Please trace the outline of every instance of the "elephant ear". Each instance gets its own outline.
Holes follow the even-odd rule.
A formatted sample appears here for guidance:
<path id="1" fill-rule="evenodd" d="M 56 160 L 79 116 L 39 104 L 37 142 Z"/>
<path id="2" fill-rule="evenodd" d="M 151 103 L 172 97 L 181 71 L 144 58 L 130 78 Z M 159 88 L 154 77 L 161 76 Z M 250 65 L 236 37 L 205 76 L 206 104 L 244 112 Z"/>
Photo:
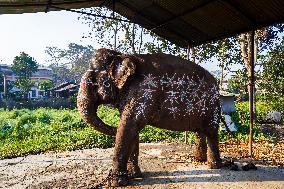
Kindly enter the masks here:
<path id="1" fill-rule="evenodd" d="M 120 90 L 123 87 L 127 80 L 129 76 L 134 74 L 135 72 L 136 66 L 132 57 L 129 57 L 117 56 L 113 61 L 110 67 L 110 74 L 115 83 Z"/>

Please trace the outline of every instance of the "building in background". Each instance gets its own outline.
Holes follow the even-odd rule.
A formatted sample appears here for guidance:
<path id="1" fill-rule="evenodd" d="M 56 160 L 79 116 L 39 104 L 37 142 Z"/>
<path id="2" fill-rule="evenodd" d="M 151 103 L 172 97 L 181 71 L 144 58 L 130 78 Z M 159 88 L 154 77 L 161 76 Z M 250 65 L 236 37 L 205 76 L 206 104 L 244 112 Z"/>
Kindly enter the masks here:
<path id="1" fill-rule="evenodd" d="M 53 98 L 68 98 L 75 95 L 78 92 L 80 85 L 76 84 L 73 82 L 65 82 L 53 88 L 48 91 L 49 92 L 49 96 Z"/>
<path id="2" fill-rule="evenodd" d="M 35 82 L 35 86 L 33 86 L 29 92 L 29 98 L 33 99 L 40 98 L 44 97 L 44 92 L 43 90 L 39 90 L 38 83 L 41 81 L 47 80 L 52 81 L 53 79 L 53 74 L 51 69 L 49 68 L 43 67 L 39 67 L 37 71 L 34 73 L 32 75 L 30 79 L 31 79 L 31 81 Z M 2 85 L 4 85 L 5 81 L 6 80 L 11 86 L 12 84 L 12 89 L 8 92 L 11 93 L 17 93 L 21 90 L 14 86 L 14 84 L 18 76 L 14 74 L 11 68 L 12 68 L 12 65 L 2 64 L 0 64 L 0 72 L 4 77 L 4 81 Z M 4 91 L 1 91 L 0 94 L 0 98 L 3 98 L 4 94 Z"/>

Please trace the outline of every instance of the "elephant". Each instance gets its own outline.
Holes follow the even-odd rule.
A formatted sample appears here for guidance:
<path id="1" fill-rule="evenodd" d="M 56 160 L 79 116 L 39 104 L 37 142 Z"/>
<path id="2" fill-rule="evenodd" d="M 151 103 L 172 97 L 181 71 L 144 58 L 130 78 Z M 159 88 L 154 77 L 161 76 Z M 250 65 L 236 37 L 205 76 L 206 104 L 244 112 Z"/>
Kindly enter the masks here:
<path id="1" fill-rule="evenodd" d="M 159 128 L 177 131 L 192 131 L 197 133 L 196 146 L 195 154 L 197 159 L 203 161 L 207 159 L 207 163 L 210 168 L 220 168 L 222 163 L 219 151 L 218 131 L 220 116 L 221 116 L 218 84 L 213 76 L 206 70 L 200 66 L 192 62 L 172 55 L 160 53 L 152 54 L 137 54 L 133 55 L 125 54 L 112 50 L 103 48 L 97 50 L 92 58 L 89 69 L 82 77 L 77 99 L 77 106 L 83 120 L 99 131 L 107 135 L 111 135 L 116 137 L 115 142 L 112 174 L 110 184 L 112 186 L 123 186 L 127 185 L 130 178 L 143 176 L 138 164 L 139 146 L 139 131 L 147 125 L 151 125 Z M 112 127 L 107 125 L 98 118 L 96 111 L 100 104 L 110 104 L 119 110 L 120 114 L 120 121 L 117 128 Z"/>

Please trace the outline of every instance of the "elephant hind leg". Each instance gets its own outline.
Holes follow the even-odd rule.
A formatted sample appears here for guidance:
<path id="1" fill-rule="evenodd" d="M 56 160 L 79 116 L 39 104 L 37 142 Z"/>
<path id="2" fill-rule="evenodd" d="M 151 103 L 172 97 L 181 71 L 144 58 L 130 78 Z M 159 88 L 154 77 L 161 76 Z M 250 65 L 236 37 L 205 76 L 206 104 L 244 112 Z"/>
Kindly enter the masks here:
<path id="1" fill-rule="evenodd" d="M 195 141 L 195 146 L 194 155 L 196 160 L 202 162 L 206 162 L 207 160 L 207 148 L 206 137 L 204 133 L 200 132 L 196 132 Z"/>
<path id="2" fill-rule="evenodd" d="M 220 159 L 219 144 L 218 135 L 218 131 L 216 130 L 217 131 L 210 133 L 212 134 L 207 135 L 208 149 L 207 159 L 209 168 L 214 169 L 216 169 L 221 168 L 222 164 L 221 157 Z"/>

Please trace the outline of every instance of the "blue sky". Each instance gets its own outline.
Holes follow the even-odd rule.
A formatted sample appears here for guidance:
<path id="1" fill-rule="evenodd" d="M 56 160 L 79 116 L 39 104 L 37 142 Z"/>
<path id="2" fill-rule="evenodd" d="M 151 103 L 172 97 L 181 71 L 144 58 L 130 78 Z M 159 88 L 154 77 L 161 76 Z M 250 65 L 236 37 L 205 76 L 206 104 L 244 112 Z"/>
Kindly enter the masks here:
<path id="1" fill-rule="evenodd" d="M 84 40 L 82 39 L 83 33 L 88 31 L 88 27 L 77 20 L 78 14 L 64 11 L 57 12 L 41 13 L 33 13 L 6 15 L 0 15 L 0 57 L 1 63 L 12 64 L 13 58 L 21 52 L 23 51 L 34 57 L 39 64 L 44 64 L 47 58 L 44 51 L 47 46 L 55 46 L 61 48 L 66 48 L 69 43 L 73 42 L 85 45 L 90 44 L 86 39 Z"/>
<path id="2" fill-rule="evenodd" d="M 98 48 L 94 42 L 87 39 L 82 39 L 83 34 L 89 31 L 88 25 L 83 24 L 77 19 L 79 14 L 65 11 L 53 11 L 55 12 L 41 13 L 12 14 L 4 15 L 0 15 L 0 63 L 5 64 L 12 64 L 14 57 L 18 55 L 23 51 L 34 57 L 37 62 L 42 65 L 46 65 L 47 56 L 44 52 L 47 46 L 53 46 L 61 48 L 66 48 L 68 44 L 73 42 L 84 45 L 91 45 Z M 214 64 L 201 64 L 210 71 L 218 69 L 214 62 Z"/>

